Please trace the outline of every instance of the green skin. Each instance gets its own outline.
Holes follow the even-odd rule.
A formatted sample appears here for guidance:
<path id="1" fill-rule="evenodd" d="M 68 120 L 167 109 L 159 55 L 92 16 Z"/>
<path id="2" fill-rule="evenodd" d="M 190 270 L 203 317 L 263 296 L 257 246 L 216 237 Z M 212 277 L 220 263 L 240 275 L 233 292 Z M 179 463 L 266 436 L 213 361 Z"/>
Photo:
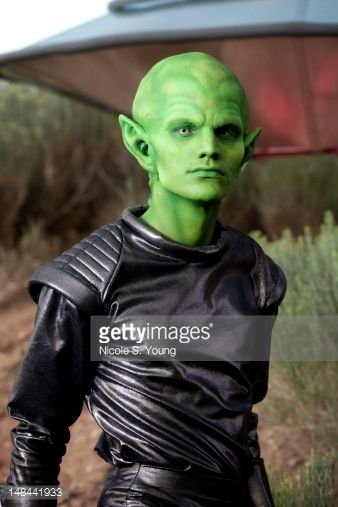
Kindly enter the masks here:
<path id="1" fill-rule="evenodd" d="M 222 199 L 226 196 L 239 175 L 244 164 L 251 158 L 260 128 L 246 132 L 248 112 L 247 101 L 242 86 L 231 70 L 212 57 L 203 53 L 186 53 L 164 59 L 153 67 L 141 82 L 135 97 L 133 107 L 133 120 L 123 115 L 119 116 L 123 139 L 126 147 L 148 173 L 151 187 L 151 194 L 148 200 L 149 207 L 140 219 L 168 239 L 190 246 L 207 245 L 211 242 Z"/>

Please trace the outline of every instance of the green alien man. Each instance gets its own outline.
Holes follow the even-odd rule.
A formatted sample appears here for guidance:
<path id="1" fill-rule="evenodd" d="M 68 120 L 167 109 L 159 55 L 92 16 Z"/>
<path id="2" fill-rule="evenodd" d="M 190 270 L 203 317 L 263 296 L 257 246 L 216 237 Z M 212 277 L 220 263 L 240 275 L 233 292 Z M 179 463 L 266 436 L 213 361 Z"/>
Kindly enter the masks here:
<path id="1" fill-rule="evenodd" d="M 102 227 L 52 261 L 38 268 L 30 280 L 29 290 L 38 307 L 34 331 L 9 400 L 8 413 L 20 422 L 12 432 L 13 448 L 8 484 L 57 484 L 60 464 L 70 437 L 69 428 L 80 415 L 84 400 L 102 432 L 94 450 L 116 468 L 108 477 L 98 501 L 98 507 L 130 506 L 189 507 L 253 506 L 268 507 L 274 506 L 257 435 L 258 418 L 251 408 L 266 396 L 268 381 L 268 361 L 197 361 L 163 360 L 133 361 L 129 359 L 90 361 L 90 315 L 107 315 L 117 322 L 134 315 L 168 315 L 201 316 L 269 316 L 274 321 L 286 290 L 286 281 L 282 271 L 249 236 L 223 223 L 219 217 L 220 205 L 252 155 L 260 129 L 247 130 L 249 110 L 246 95 L 239 81 L 231 70 L 210 55 L 194 52 L 169 57 L 157 63 L 141 81 L 134 100 L 131 119 L 123 115 L 119 117 L 124 144 L 148 175 L 151 193 L 147 204 L 125 208 L 120 219 Z M 26 497 L 24 505 L 32 505 Z"/>

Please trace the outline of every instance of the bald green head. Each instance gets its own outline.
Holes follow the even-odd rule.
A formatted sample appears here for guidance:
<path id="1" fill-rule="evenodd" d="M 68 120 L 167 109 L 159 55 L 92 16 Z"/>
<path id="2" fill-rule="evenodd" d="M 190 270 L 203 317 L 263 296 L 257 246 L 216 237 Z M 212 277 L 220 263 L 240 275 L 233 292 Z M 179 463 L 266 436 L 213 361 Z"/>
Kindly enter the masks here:
<path id="1" fill-rule="evenodd" d="M 239 101 L 244 129 L 247 127 L 249 111 L 247 99 L 243 87 L 233 72 L 217 59 L 207 54 L 199 52 L 191 52 L 167 57 L 153 66 L 141 81 L 134 99 L 132 110 L 133 118 L 142 125 L 149 127 L 154 120 L 161 116 L 161 106 L 165 100 L 177 91 L 177 83 L 186 83 L 188 87 L 187 96 L 197 91 L 208 94 L 210 98 L 221 90 L 227 90 L 230 96 L 235 96 Z"/>
<path id="2" fill-rule="evenodd" d="M 247 132 L 248 114 L 248 104 L 244 90 L 238 79 L 230 69 L 211 56 L 203 53 L 193 52 L 168 57 L 154 65 L 142 80 L 137 91 L 132 108 L 133 120 L 121 114 L 119 118 L 125 145 L 148 173 L 152 191 L 156 190 L 158 195 L 171 195 L 174 201 L 178 196 L 196 202 L 220 201 L 227 193 L 238 175 L 242 166 L 251 157 L 260 128 Z"/>

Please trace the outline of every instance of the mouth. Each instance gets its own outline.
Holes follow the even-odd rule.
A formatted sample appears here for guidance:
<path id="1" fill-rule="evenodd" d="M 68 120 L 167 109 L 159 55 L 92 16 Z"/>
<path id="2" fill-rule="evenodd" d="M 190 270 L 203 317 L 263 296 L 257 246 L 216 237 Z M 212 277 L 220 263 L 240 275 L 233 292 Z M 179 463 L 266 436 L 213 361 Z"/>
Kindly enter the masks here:
<path id="1" fill-rule="evenodd" d="M 224 176 L 224 172 L 217 168 L 211 167 L 201 167 L 194 169 L 189 172 L 195 173 L 199 173 L 204 176 L 209 177 L 215 177 Z"/>

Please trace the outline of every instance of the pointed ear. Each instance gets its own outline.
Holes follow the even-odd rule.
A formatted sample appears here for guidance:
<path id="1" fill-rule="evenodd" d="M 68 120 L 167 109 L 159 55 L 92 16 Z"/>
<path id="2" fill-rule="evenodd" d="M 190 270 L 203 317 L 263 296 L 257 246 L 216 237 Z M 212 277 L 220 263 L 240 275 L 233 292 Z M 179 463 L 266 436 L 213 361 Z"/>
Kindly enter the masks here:
<path id="1" fill-rule="evenodd" d="M 148 143 L 148 138 L 146 133 L 142 126 L 121 113 L 118 118 L 121 129 L 124 144 L 127 149 L 138 161 L 141 166 L 148 172 L 152 172 L 152 160 L 151 153 L 152 151 Z"/>
<path id="2" fill-rule="evenodd" d="M 244 164 L 250 160 L 254 152 L 255 145 L 259 135 L 262 129 L 258 127 L 253 129 L 249 132 L 245 133 L 244 138 L 243 137 L 245 150 L 244 155 L 241 164 L 241 168 L 242 168 Z"/>

